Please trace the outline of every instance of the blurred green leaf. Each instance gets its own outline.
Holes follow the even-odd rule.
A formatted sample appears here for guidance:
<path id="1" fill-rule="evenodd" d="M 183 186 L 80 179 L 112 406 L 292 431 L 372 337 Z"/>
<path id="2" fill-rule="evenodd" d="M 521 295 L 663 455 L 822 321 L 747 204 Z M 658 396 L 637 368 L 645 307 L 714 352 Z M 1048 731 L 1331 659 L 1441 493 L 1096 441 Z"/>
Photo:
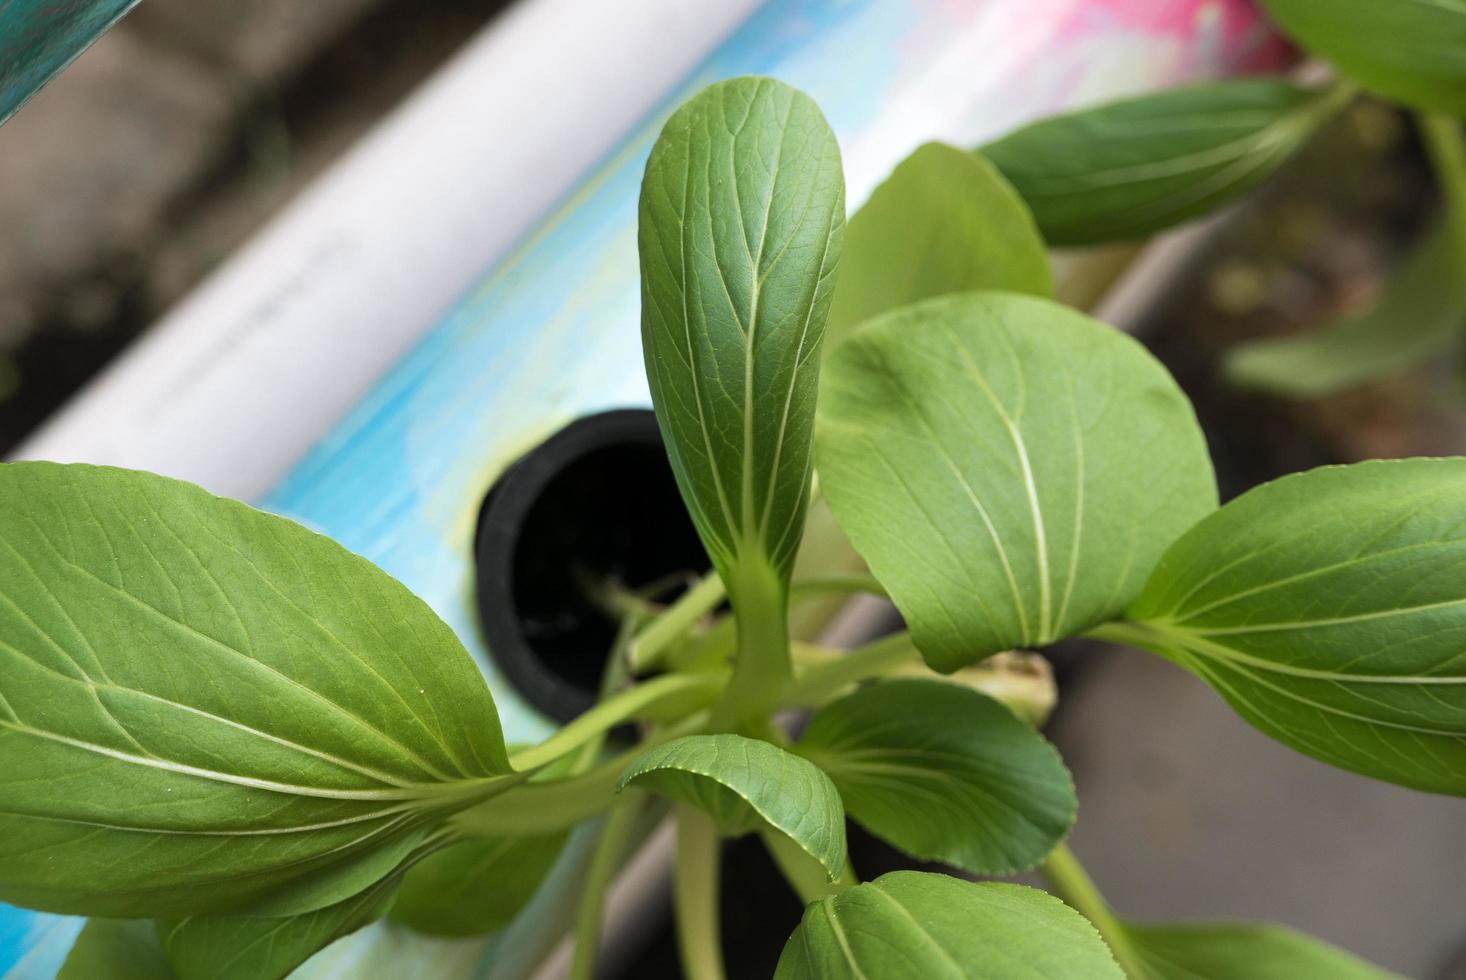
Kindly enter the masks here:
<path id="1" fill-rule="evenodd" d="M 1333 63 L 1340 71 L 1374 91 L 1409 106 L 1466 114 L 1466 0 L 1262 0 L 1261 6 L 1278 26 L 1308 51 Z"/>
<path id="2" fill-rule="evenodd" d="M 1342 91 L 1310 91 L 1280 79 L 1263 77 L 1234 80 L 1148 94 L 1038 121 L 981 148 L 1029 205 L 1047 242 L 1059 247 L 1136 239 L 1210 212 L 1263 182 L 1305 142 L 1343 101 Z"/>
<path id="3" fill-rule="evenodd" d="M 533 896 L 564 848 L 565 832 L 532 836 L 465 840 L 429 857 L 408 871 L 390 913 L 391 918 L 428 935 L 467 936 L 487 934 L 509 923 Z"/>
<path id="4" fill-rule="evenodd" d="M 1405 980 L 1397 974 L 1380 969 L 1344 951 L 1303 934 L 1281 926 L 1263 924 L 1126 924 L 1126 930 L 1151 975 L 1141 980 L 1349 980 Z"/>
<path id="5" fill-rule="evenodd" d="M 937 296 L 980 289 L 996 289 L 1052 297 L 1054 284 L 1044 243 L 1025 204 L 1005 178 L 982 156 L 937 143 L 928 143 L 904 159 L 849 221 L 827 331 L 830 345 L 868 318 L 896 307 Z"/>
<path id="6" fill-rule="evenodd" d="M 167 955 L 180 980 L 282 980 L 328 945 L 383 917 L 391 904 L 401 878 L 397 873 L 377 881 L 358 894 L 330 906 L 300 915 L 276 917 L 234 916 L 197 916 L 158 924 L 158 932 Z"/>
<path id="7" fill-rule="evenodd" d="M 1285 397 L 1314 399 L 1401 373 L 1459 344 L 1466 321 L 1466 255 L 1448 220 L 1442 220 L 1390 276 L 1377 303 L 1367 310 L 1311 332 L 1250 342 L 1229 351 L 1224 362 L 1225 378 L 1237 385 Z"/>
<path id="8" fill-rule="evenodd" d="M 152 922 L 147 920 L 90 919 L 83 927 L 64 963 L 56 975 L 56 980 L 179 980 L 170 965 L 159 942 Z"/>

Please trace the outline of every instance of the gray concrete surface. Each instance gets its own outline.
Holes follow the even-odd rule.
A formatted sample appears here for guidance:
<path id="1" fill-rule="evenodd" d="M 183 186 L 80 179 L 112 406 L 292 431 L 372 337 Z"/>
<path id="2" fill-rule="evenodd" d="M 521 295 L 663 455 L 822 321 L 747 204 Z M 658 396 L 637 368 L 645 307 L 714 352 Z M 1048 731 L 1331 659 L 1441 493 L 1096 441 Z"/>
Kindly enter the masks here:
<path id="1" fill-rule="evenodd" d="M 1252 729 L 1202 682 L 1159 658 L 1128 650 L 1104 649 L 1066 701 L 1050 732 L 1075 774 L 1081 806 L 1071 846 L 1121 915 L 1143 920 L 1210 919 L 1274 920 L 1318 935 L 1392 969 L 1423 980 L 1440 979 L 1466 943 L 1466 800 L 1430 796 L 1345 773 L 1295 753 Z"/>

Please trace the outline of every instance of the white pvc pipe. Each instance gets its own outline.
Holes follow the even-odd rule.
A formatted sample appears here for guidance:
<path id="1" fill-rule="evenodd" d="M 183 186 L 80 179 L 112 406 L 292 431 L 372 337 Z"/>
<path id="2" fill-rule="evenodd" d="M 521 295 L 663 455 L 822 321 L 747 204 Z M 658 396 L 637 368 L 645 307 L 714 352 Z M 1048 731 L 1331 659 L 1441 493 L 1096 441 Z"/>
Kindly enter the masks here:
<path id="1" fill-rule="evenodd" d="M 438 315 L 582 178 L 717 44 L 760 5 L 759 0 L 688 3 L 683 0 L 619 0 L 615 3 L 535 0 L 513 5 L 230 260 L 17 450 L 15 457 L 119 464 L 188 479 L 224 495 L 252 500 L 274 484 L 435 321 Z"/>

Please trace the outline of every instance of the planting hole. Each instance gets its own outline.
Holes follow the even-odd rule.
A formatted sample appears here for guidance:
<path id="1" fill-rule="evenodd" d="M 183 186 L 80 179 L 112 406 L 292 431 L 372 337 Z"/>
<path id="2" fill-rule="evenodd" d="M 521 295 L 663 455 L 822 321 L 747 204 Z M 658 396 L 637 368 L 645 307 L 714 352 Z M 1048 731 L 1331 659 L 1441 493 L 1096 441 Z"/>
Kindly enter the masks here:
<path id="1" fill-rule="evenodd" d="M 530 703 L 560 723 L 573 718 L 592 706 L 619 622 L 604 597 L 608 589 L 653 590 L 647 597 L 669 602 L 710 565 L 682 503 L 652 411 L 637 409 L 606 412 L 575 421 L 515 462 L 489 491 L 480 514 L 476 544 L 478 605 L 486 642 L 494 662 Z"/>

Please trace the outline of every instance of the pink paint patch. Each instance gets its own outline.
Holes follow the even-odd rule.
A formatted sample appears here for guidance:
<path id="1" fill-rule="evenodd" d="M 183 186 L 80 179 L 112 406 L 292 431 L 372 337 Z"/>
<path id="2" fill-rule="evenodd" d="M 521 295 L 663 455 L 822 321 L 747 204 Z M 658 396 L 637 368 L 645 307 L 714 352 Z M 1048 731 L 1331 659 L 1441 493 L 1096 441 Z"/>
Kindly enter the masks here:
<path id="1" fill-rule="evenodd" d="M 1277 68 L 1287 63 L 1291 54 L 1287 44 L 1274 34 L 1252 0 L 1075 0 L 1069 6 L 1060 34 L 1072 32 L 1085 36 L 1114 32 L 1153 37 L 1157 40 L 1186 41 L 1201 58 L 1232 71 L 1253 71 Z"/>

